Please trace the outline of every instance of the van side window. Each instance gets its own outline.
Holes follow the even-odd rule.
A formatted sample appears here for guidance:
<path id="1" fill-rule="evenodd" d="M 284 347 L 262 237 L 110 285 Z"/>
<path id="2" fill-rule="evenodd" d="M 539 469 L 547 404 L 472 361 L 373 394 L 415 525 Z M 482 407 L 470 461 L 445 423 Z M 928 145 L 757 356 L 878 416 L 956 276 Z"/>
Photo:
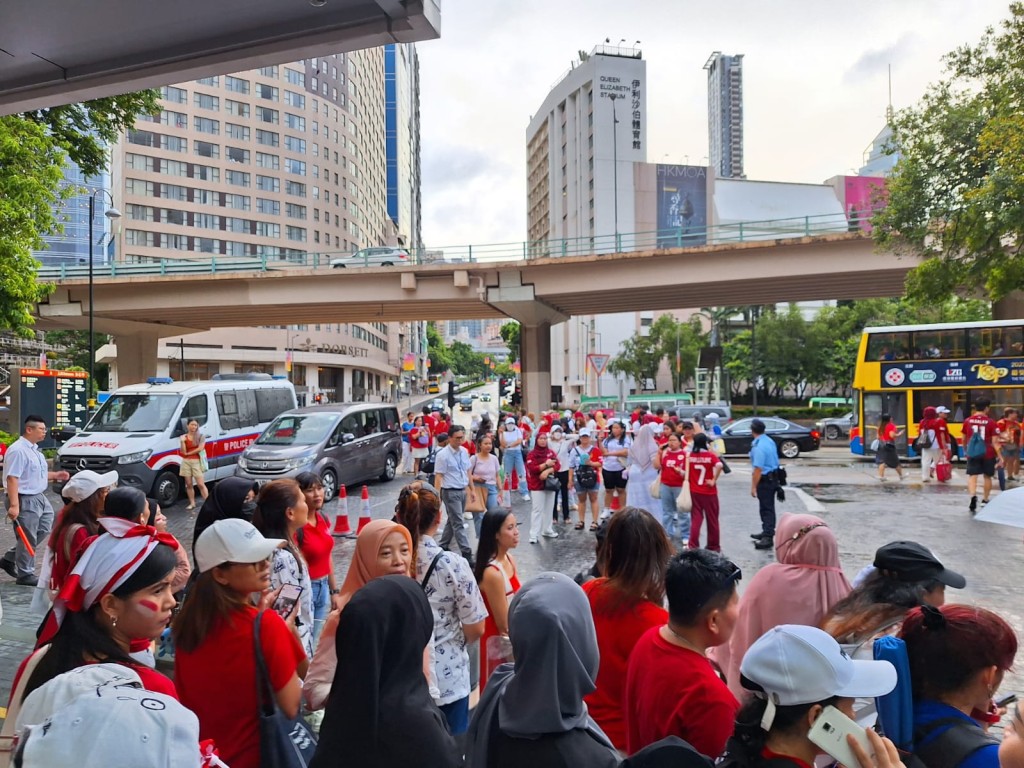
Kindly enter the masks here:
<path id="1" fill-rule="evenodd" d="M 342 420 L 340 430 L 342 434 L 347 433 L 351 433 L 357 438 L 364 437 L 367 433 L 364 424 L 365 412 L 357 412 L 346 415 Z"/>
<path id="2" fill-rule="evenodd" d="M 235 393 L 237 401 L 239 426 L 243 428 L 257 425 L 260 421 L 258 417 L 258 410 L 256 394 L 257 391 L 251 390 L 237 390 Z"/>
<path id="3" fill-rule="evenodd" d="M 227 430 L 238 429 L 240 426 L 239 411 L 236 393 L 235 391 L 221 391 L 216 393 L 215 398 L 222 429 Z"/>
<path id="4" fill-rule="evenodd" d="M 397 409 L 391 408 L 385 408 L 380 410 L 381 421 L 380 422 L 382 431 L 397 431 L 399 423 L 399 418 Z"/>
<path id="5" fill-rule="evenodd" d="M 289 391 L 284 388 L 255 389 L 257 417 L 259 423 L 271 421 L 281 413 L 294 407 Z"/>
<path id="6" fill-rule="evenodd" d="M 186 430 L 188 422 L 194 419 L 198 422 L 201 428 L 208 422 L 208 407 L 206 394 L 200 394 L 190 397 L 187 401 L 182 411 L 177 429 L 175 434 L 183 434 Z"/>

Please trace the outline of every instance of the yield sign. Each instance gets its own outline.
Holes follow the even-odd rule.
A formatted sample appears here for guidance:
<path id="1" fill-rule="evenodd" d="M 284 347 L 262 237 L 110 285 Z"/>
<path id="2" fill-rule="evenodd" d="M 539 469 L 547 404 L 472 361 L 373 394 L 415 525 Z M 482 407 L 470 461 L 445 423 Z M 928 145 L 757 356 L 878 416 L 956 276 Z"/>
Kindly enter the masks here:
<path id="1" fill-rule="evenodd" d="M 611 356 L 607 354 L 587 354 L 587 360 L 590 366 L 596 373 L 599 376 L 603 374 Z"/>

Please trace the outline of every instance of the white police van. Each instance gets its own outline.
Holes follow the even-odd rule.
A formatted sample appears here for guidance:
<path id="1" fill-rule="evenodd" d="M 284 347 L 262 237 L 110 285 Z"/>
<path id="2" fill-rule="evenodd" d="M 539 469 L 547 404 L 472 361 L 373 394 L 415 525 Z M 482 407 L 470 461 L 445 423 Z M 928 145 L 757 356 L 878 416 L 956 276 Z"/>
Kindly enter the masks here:
<path id="1" fill-rule="evenodd" d="M 293 384 L 264 374 L 224 374 L 207 381 L 176 382 L 168 378 L 151 378 L 144 384 L 128 385 L 115 390 L 92 417 L 83 430 L 73 435 L 58 451 L 60 468 L 73 474 L 86 469 L 101 472 L 117 470 L 121 485 L 136 487 L 158 500 L 161 505 L 170 505 L 179 498 L 180 439 L 192 419 L 197 420 L 206 439 L 205 448 L 209 466 L 205 479 L 210 481 L 232 476 L 239 455 L 281 413 L 297 406 Z"/>

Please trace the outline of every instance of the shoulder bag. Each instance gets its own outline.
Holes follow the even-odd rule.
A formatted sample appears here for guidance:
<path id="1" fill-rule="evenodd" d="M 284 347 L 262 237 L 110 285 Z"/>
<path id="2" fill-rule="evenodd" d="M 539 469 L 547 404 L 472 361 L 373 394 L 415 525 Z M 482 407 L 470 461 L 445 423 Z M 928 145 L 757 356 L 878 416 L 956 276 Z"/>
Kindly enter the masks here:
<path id="1" fill-rule="evenodd" d="M 38 664 L 51 646 L 47 644 L 32 653 L 19 679 L 17 688 L 13 691 L 0 734 L 0 768 L 8 768 L 12 763 L 13 754 L 17 745 L 16 726 L 27 684 Z"/>
<path id="2" fill-rule="evenodd" d="M 676 508 L 678 512 L 690 513 L 692 507 L 692 498 L 690 486 L 688 480 L 690 461 L 689 456 L 687 456 L 684 467 L 683 481 L 681 489 L 676 501 Z"/>
<path id="3" fill-rule="evenodd" d="M 259 711 L 260 764 L 262 768 L 308 768 L 316 751 L 317 739 L 301 715 L 291 719 L 281 711 L 277 704 L 273 686 L 270 680 L 260 640 L 261 611 L 255 618 L 253 628 L 256 665 L 257 698 Z"/>
<path id="4" fill-rule="evenodd" d="M 464 511 L 474 514 L 481 514 L 486 512 L 487 506 L 486 504 L 488 491 L 486 487 L 481 485 L 471 484 L 467 489 Z M 477 456 L 474 454 L 469 472 L 471 477 L 477 465 Z"/>

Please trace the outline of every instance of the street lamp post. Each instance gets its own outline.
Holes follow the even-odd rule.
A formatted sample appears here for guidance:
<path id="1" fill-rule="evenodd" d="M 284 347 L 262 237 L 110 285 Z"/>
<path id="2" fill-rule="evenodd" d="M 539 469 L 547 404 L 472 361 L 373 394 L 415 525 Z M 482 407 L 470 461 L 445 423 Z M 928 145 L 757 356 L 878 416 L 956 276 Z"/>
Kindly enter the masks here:
<path id="1" fill-rule="evenodd" d="M 112 206 L 103 214 L 110 220 L 121 218 L 121 213 L 114 206 L 113 196 L 108 189 L 100 188 L 89 195 L 88 218 L 89 255 L 88 260 L 88 330 L 89 338 L 88 342 L 89 356 L 89 387 L 95 396 L 96 388 L 94 375 L 95 359 L 94 316 L 94 237 L 93 230 L 95 211 L 96 196 L 101 193 L 105 194 L 109 199 Z"/>
<path id="2" fill-rule="evenodd" d="M 615 247 L 616 251 L 620 251 L 619 242 L 618 203 L 618 188 L 617 173 L 618 169 L 617 156 L 617 128 L 618 122 L 615 107 L 615 102 L 618 94 L 610 93 L 609 97 L 612 103 L 613 119 L 613 195 L 614 217 Z"/>

